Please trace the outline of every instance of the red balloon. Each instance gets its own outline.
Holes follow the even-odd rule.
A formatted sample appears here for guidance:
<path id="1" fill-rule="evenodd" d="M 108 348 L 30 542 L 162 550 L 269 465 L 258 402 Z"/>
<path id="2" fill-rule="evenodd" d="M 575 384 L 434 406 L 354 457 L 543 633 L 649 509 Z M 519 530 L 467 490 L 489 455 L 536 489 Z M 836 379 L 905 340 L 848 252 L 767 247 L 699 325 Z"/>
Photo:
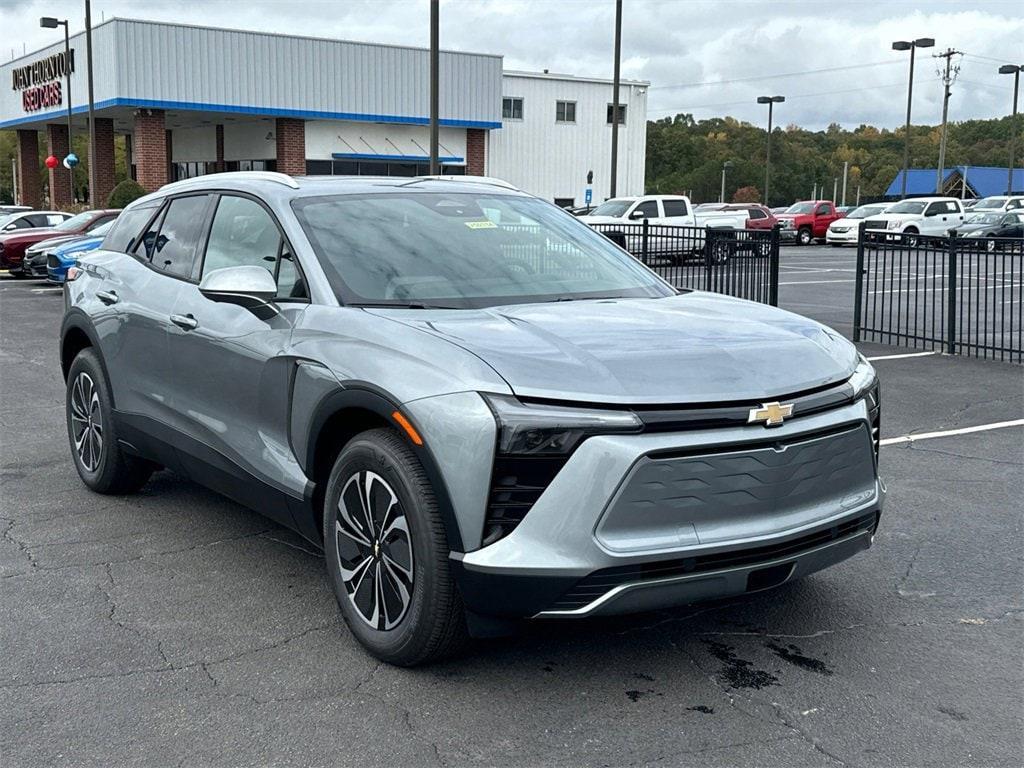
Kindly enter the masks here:
<path id="1" fill-rule="evenodd" d="M 59 163 L 59 159 L 52 155 L 49 155 L 45 160 L 45 164 L 49 169 L 53 169 L 57 167 Z"/>

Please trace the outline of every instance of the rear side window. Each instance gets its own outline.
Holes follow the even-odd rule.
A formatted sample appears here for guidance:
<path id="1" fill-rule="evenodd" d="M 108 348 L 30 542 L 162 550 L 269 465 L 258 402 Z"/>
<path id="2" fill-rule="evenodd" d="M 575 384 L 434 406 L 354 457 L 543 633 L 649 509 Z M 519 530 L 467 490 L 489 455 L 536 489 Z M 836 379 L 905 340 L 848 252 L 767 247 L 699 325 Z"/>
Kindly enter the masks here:
<path id="1" fill-rule="evenodd" d="M 686 216 L 688 212 L 687 209 L 686 202 L 682 200 L 663 200 L 662 202 L 666 217 L 677 217 Z"/>
<path id="2" fill-rule="evenodd" d="M 151 263 L 155 268 L 177 277 L 190 278 L 205 218 L 204 214 L 209 200 L 208 195 L 192 195 L 171 200 L 162 217 L 157 234 L 152 226 L 144 237 L 143 245 Z"/>
<path id="3" fill-rule="evenodd" d="M 152 217 L 159 205 L 155 204 L 137 207 L 125 211 L 119 216 L 106 236 L 101 247 L 105 250 L 128 253 L 132 245 L 140 239 L 142 230 Z"/>

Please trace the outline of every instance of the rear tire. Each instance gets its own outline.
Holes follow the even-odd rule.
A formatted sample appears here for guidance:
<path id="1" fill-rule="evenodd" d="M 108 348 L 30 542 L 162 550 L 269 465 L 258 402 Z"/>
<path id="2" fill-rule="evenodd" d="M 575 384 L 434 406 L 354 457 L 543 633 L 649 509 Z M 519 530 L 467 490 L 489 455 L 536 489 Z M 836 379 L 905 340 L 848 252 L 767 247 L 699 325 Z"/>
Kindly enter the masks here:
<path id="1" fill-rule="evenodd" d="M 456 655 L 466 643 L 468 634 L 462 601 L 451 571 L 447 541 L 434 491 L 419 460 L 399 434 L 387 427 L 364 432 L 351 440 L 338 456 L 327 484 L 324 506 L 324 549 L 328 575 L 345 622 L 362 646 L 379 660 L 401 666 L 413 666 Z"/>
<path id="2" fill-rule="evenodd" d="M 99 357 L 91 347 L 79 352 L 69 368 L 66 391 L 66 420 L 71 451 L 76 470 L 85 485 L 95 492 L 103 494 L 123 494 L 138 491 L 146 482 L 157 466 L 146 460 L 127 454 L 119 444 L 109 387 Z"/>

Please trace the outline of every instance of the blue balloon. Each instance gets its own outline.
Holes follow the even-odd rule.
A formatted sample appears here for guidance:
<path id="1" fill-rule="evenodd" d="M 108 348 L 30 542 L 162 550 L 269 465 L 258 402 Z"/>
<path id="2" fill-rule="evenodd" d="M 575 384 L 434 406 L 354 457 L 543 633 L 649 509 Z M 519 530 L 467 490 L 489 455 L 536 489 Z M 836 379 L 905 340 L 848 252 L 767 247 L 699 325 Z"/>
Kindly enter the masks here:
<path id="1" fill-rule="evenodd" d="M 73 167 L 77 165 L 80 161 L 76 154 L 70 152 L 65 159 L 65 164 L 69 167 Z"/>

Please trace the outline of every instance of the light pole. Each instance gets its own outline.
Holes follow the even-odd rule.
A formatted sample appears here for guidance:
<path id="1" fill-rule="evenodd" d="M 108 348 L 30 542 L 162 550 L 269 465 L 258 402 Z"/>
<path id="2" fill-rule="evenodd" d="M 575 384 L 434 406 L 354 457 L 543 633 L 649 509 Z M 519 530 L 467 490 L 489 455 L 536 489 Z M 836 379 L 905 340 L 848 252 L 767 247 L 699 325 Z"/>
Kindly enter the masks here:
<path id="1" fill-rule="evenodd" d="M 429 96 L 430 104 L 430 143 L 429 174 L 438 175 L 442 172 L 439 160 L 439 0 L 431 0 L 430 7 L 430 92 Z"/>
<path id="2" fill-rule="evenodd" d="M 67 131 L 68 153 L 72 154 L 72 110 L 71 87 L 71 60 L 69 36 L 69 21 L 50 17 L 41 17 L 39 23 L 41 28 L 56 28 L 63 25 L 65 34 L 65 54 L 64 69 L 66 85 L 67 115 Z M 69 174 L 71 189 L 71 200 L 74 201 L 74 171 L 72 167 Z"/>
<path id="3" fill-rule="evenodd" d="M 732 161 L 727 160 L 723 162 L 721 180 L 720 203 L 725 203 L 725 198 L 726 174 L 728 168 L 731 168 L 733 165 Z"/>
<path id="4" fill-rule="evenodd" d="M 762 96 L 757 98 L 757 104 L 768 104 L 768 123 L 766 143 L 766 161 L 764 191 L 764 204 L 770 207 L 769 190 L 771 151 L 771 142 L 773 111 L 773 107 L 774 103 L 780 103 L 785 101 L 785 97 L 780 95 L 774 96 Z"/>
<path id="5" fill-rule="evenodd" d="M 1014 74 L 1013 98 L 1012 117 L 1010 131 L 1010 153 L 1006 195 L 1011 195 L 1013 191 L 1013 175 L 1015 159 L 1015 147 L 1017 140 L 1016 118 L 1018 109 L 1018 97 L 1020 73 L 1024 70 L 1024 65 L 1001 65 L 998 71 L 1001 74 Z"/>
<path id="6" fill-rule="evenodd" d="M 892 49 L 899 51 L 910 50 L 910 59 L 908 89 L 905 134 L 905 142 L 903 166 L 903 171 L 901 181 L 901 200 L 906 198 L 907 175 L 909 170 L 911 113 L 915 52 L 917 48 L 929 48 L 934 46 L 935 42 L 933 38 L 921 38 L 911 41 L 897 41 L 892 43 Z"/>
<path id="7" fill-rule="evenodd" d="M 619 100 L 620 90 L 621 44 L 622 12 L 622 0 L 616 0 L 614 42 L 613 87 L 612 121 L 611 132 L 611 165 L 610 174 L 609 197 L 614 198 L 617 193 L 618 136 L 618 131 L 620 108 Z"/>

